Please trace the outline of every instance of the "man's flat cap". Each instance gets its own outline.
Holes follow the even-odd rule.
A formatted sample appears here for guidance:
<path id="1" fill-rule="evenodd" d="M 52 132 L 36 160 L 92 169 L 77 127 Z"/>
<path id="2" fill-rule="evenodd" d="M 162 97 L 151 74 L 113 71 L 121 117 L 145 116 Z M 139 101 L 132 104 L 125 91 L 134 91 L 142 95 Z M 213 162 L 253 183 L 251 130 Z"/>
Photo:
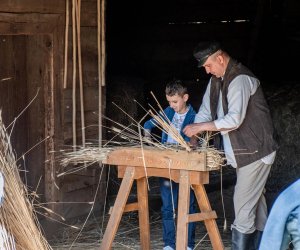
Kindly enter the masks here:
<path id="1" fill-rule="evenodd" d="M 198 63 L 198 67 L 202 67 L 208 58 L 210 56 L 222 48 L 219 42 L 215 41 L 206 41 L 204 42 L 200 42 L 196 47 L 193 52 L 194 57 L 197 59 Z"/>

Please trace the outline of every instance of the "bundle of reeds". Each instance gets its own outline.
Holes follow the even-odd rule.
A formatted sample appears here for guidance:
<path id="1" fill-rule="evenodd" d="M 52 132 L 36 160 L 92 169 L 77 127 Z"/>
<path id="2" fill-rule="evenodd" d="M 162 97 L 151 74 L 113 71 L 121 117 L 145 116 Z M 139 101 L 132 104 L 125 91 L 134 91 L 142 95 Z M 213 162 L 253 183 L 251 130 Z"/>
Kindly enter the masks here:
<path id="1" fill-rule="evenodd" d="M 103 148 L 97 147 L 90 146 L 82 148 L 76 151 L 72 151 L 68 153 L 65 153 L 64 156 L 61 161 L 61 165 L 65 167 L 71 164 L 76 164 L 95 163 L 100 163 L 104 160 L 105 160 L 107 156 L 107 155 L 114 149 L 110 147 L 108 148 Z"/>
<path id="2" fill-rule="evenodd" d="M 42 234 L 34 211 L 33 205 L 28 198 L 28 191 L 25 185 L 22 183 L 16 163 L 15 157 L 12 150 L 9 138 L 6 132 L 2 119 L 0 109 L 0 170 L 4 178 L 4 198 L 2 206 L 0 208 L 0 241 L 4 249 L 10 250 L 13 249 L 36 250 L 52 249 Z"/>
<path id="3" fill-rule="evenodd" d="M 105 148 L 101 148 L 96 146 L 87 146 L 83 148 L 76 151 L 64 152 L 60 161 L 61 165 L 64 167 L 71 165 L 76 165 L 77 168 L 72 168 L 59 174 L 61 176 L 66 174 L 75 172 L 83 168 L 83 167 L 77 165 L 86 164 L 101 163 L 106 160 L 110 152 L 124 148 L 134 148 L 132 147 L 140 148 L 142 157 L 143 157 L 143 150 L 140 145 L 132 146 L 134 145 L 129 146 L 125 146 L 121 146 Z M 210 170 L 218 169 L 223 166 L 224 161 L 223 154 L 214 148 L 207 148 L 199 147 L 193 151 L 201 152 L 205 153 L 206 159 L 206 165 Z M 176 147 L 169 145 L 168 147 L 160 148 L 160 150 L 169 150 L 178 152 L 181 150 Z M 148 146 L 147 149 L 156 148 L 154 147 Z"/>

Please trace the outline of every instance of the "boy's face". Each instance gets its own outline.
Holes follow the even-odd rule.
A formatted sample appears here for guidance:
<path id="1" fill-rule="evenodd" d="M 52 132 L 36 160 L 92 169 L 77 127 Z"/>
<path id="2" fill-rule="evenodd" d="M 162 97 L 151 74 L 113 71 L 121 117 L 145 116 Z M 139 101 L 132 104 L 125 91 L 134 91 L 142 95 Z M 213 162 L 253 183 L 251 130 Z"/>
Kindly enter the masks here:
<path id="1" fill-rule="evenodd" d="M 185 113 L 186 111 L 187 106 L 186 103 L 189 97 L 189 95 L 188 94 L 184 94 L 183 97 L 177 94 L 172 96 L 166 95 L 167 102 L 168 101 L 171 108 L 175 110 L 174 111 L 181 114 L 181 113 Z"/>

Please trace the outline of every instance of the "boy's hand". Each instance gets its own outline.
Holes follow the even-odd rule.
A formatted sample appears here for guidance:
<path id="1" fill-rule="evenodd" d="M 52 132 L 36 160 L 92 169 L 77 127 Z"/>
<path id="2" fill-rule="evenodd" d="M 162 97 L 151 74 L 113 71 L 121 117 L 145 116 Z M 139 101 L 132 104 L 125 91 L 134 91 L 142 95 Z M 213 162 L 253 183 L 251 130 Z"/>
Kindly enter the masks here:
<path id="1" fill-rule="evenodd" d="M 195 123 L 187 125 L 183 130 L 184 134 L 185 134 L 189 137 L 193 137 L 191 136 L 196 135 L 204 131 L 220 131 L 225 129 L 217 129 L 214 122 L 212 120 L 211 122 L 207 122 Z"/>

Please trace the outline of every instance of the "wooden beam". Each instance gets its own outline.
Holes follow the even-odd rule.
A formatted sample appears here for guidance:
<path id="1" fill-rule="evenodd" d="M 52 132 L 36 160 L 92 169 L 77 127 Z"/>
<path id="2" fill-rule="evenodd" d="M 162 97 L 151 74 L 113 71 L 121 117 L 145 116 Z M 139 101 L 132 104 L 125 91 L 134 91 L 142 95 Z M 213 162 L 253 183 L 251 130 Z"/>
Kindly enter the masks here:
<path id="1" fill-rule="evenodd" d="M 114 239 L 116 233 L 121 220 L 122 215 L 133 183 L 134 179 L 135 168 L 131 167 L 127 167 L 126 173 L 123 180 L 122 181 L 112 212 L 101 243 L 100 250 L 107 250 L 111 249 L 112 243 Z"/>
<path id="2" fill-rule="evenodd" d="M 188 222 L 190 198 L 190 186 L 189 175 L 187 170 L 180 170 L 179 195 L 178 193 L 178 214 L 177 227 L 176 246 L 176 250 L 182 250 L 187 248 L 188 240 Z"/>
<path id="3" fill-rule="evenodd" d="M 224 246 L 217 226 L 215 219 L 211 218 L 211 219 L 204 220 L 205 225 L 207 230 L 214 250 L 223 250 Z M 204 185 L 193 185 L 194 192 L 201 212 L 208 212 L 212 211 L 208 197 L 204 187 Z"/>
<path id="4" fill-rule="evenodd" d="M 198 152 L 189 152 L 182 150 L 175 151 L 171 150 L 165 150 L 144 148 L 144 156 L 147 169 L 150 167 L 155 168 L 180 169 L 184 168 L 187 170 L 204 171 L 208 171 L 206 164 L 206 158 L 204 153 Z M 127 148 L 125 149 L 118 149 L 111 152 L 103 163 L 106 164 L 116 165 L 139 166 L 143 166 L 143 162 L 142 153 L 140 148 Z"/>
<path id="5" fill-rule="evenodd" d="M 31 13 L 35 12 L 42 13 L 64 13 L 65 11 L 65 1 L 59 0 L 50 1 L 48 0 L 1 0 L 0 3 L 0 8 L 1 12 L 11 12 L 22 13 L 26 12 Z"/>
<path id="6" fill-rule="evenodd" d="M 191 222 L 203 221 L 209 219 L 216 219 L 217 217 L 216 213 L 215 211 L 212 211 L 208 212 L 204 212 L 192 214 L 189 215 L 188 221 Z"/>
<path id="7" fill-rule="evenodd" d="M 171 169 L 169 172 L 169 169 L 151 168 L 147 167 L 147 176 L 150 177 L 163 177 L 168 179 L 171 178 L 174 182 L 179 183 L 180 178 L 180 174 L 178 170 Z M 209 182 L 209 172 L 207 171 L 189 171 L 190 181 L 191 184 L 208 184 Z M 136 168 L 135 176 L 138 178 L 146 177 L 145 171 L 143 167 L 139 167 L 141 168 Z M 118 178 L 123 178 L 127 166 L 118 166 Z"/>
<path id="8" fill-rule="evenodd" d="M 149 221 L 148 200 L 147 178 L 146 177 L 140 179 L 138 179 L 137 182 L 138 206 L 139 216 L 140 240 L 141 242 L 141 249 L 146 250 L 150 250 L 150 228 Z"/>
<path id="9" fill-rule="evenodd" d="M 138 203 L 136 202 L 134 203 L 126 204 L 125 208 L 124 209 L 123 213 L 128 212 L 137 211 L 138 209 Z M 113 210 L 114 206 L 111 206 L 109 210 L 108 214 L 111 214 Z"/>
<path id="10" fill-rule="evenodd" d="M 0 33 L 8 35 L 23 35 L 38 34 L 42 34 L 53 33 L 56 28 L 58 24 L 57 22 L 61 15 L 55 14 L 22 14 L 24 15 L 17 14 L 5 13 L 1 13 L 0 18 Z"/>

